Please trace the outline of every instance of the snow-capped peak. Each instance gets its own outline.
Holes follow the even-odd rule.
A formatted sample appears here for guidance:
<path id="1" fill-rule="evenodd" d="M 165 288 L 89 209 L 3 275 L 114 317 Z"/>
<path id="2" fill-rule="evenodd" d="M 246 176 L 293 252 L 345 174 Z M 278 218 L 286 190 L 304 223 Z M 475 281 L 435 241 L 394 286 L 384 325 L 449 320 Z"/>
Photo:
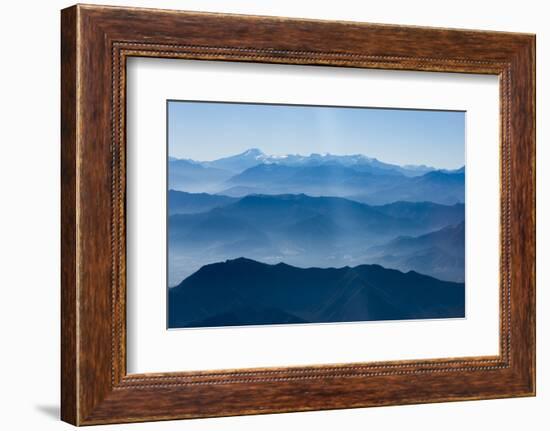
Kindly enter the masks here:
<path id="1" fill-rule="evenodd" d="M 255 157 L 257 158 L 265 155 L 260 149 L 256 148 L 251 148 L 242 153 L 242 156 L 251 157 Z"/>

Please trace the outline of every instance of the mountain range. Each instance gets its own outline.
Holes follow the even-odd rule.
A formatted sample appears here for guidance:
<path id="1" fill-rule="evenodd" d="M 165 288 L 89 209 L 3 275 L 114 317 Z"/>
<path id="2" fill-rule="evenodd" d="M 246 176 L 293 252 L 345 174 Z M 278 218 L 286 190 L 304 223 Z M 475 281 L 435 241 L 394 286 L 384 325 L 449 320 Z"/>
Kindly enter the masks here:
<path id="1" fill-rule="evenodd" d="M 437 169 L 427 166 L 399 166 L 362 155 L 309 154 L 268 155 L 253 147 L 239 154 L 210 161 L 200 161 L 170 157 L 168 161 L 168 253 L 169 327 L 195 327 L 435 318 L 464 317 L 465 244 L 465 169 Z"/>
<path id="2" fill-rule="evenodd" d="M 360 265 L 355 267 L 327 268 L 299 268 L 283 263 L 271 265 L 244 258 L 205 265 L 174 288 L 169 289 L 169 327 L 176 328 L 302 323 L 345 322 L 380 320 L 446 318 L 464 318 L 465 308 L 464 284 L 443 281 L 411 271 L 406 273 L 376 265 Z"/>
<path id="3" fill-rule="evenodd" d="M 393 248 L 386 253 L 372 248 L 404 235 L 417 236 L 459 223 L 464 220 L 464 204 L 448 206 L 426 202 L 399 202 L 382 206 L 372 206 L 342 198 L 332 197 L 313 197 L 305 195 L 251 195 L 238 199 L 221 196 L 169 191 L 169 250 L 172 255 L 190 256 L 193 262 L 185 261 L 171 271 L 170 286 L 196 269 L 203 263 L 249 254 L 267 263 L 281 261 L 300 266 L 325 265 L 329 266 L 354 265 L 365 262 L 364 258 L 385 258 L 393 254 Z M 445 274 L 445 268 L 441 268 L 439 275 L 448 280 L 456 280 L 453 274 Z M 413 266 L 409 269 L 419 269 Z"/>
<path id="4" fill-rule="evenodd" d="M 174 189 L 192 192 L 215 192 L 218 184 L 222 183 L 230 178 L 232 174 L 225 170 L 204 166 L 191 160 L 175 159 L 169 159 L 168 164 L 168 178 L 169 188 Z"/>
<path id="5" fill-rule="evenodd" d="M 260 164 L 281 164 L 289 166 L 311 166 L 331 163 L 335 163 L 349 167 L 353 166 L 362 169 L 382 173 L 399 173 L 411 176 L 416 176 L 436 169 L 435 168 L 423 165 L 409 165 L 403 166 L 382 162 L 374 158 L 368 157 L 362 154 L 346 155 L 335 155 L 327 153 L 313 153 L 307 156 L 296 154 L 274 155 L 268 155 L 257 148 L 251 148 L 239 154 L 218 159 L 211 161 L 195 161 L 191 159 L 181 159 L 206 167 L 225 170 L 235 173 L 241 172 L 247 169 Z M 170 160 L 179 160 L 173 158 Z"/>
<path id="6" fill-rule="evenodd" d="M 269 156 L 257 149 L 250 149 L 240 154 L 212 161 L 202 162 L 186 159 L 170 159 L 168 168 L 170 189 L 191 192 L 206 192 L 241 197 L 251 194 L 296 194 L 303 193 L 313 196 L 327 196 L 348 197 L 365 203 L 382 204 L 394 202 L 399 200 L 416 201 L 430 200 L 437 203 L 450 204 L 464 201 L 464 169 L 450 170 L 438 170 L 425 166 L 400 166 L 383 162 L 361 155 L 337 155 L 325 154 Z"/>
<path id="7" fill-rule="evenodd" d="M 465 276 L 465 223 L 463 221 L 455 225 L 450 225 L 438 230 L 417 237 L 401 236 L 385 244 L 373 247 L 367 251 L 368 261 L 378 263 L 387 267 L 403 270 L 414 270 L 440 279 L 460 282 L 464 282 Z"/>

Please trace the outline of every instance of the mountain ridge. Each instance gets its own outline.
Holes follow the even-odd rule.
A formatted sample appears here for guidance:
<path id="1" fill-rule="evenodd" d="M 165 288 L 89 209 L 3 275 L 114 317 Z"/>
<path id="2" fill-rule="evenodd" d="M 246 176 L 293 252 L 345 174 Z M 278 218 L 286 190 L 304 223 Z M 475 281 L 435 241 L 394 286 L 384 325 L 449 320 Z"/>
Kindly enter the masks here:
<path id="1" fill-rule="evenodd" d="M 351 198 L 366 203 L 379 205 L 401 200 L 413 201 L 432 200 L 438 203 L 451 204 L 464 201 L 464 166 L 457 169 L 440 169 L 424 166 L 402 166 L 384 162 L 361 154 L 341 155 L 311 153 L 307 156 L 289 154 L 281 156 L 268 156 L 256 147 L 236 155 L 225 157 L 216 160 L 202 162 L 189 159 L 170 159 L 168 163 L 169 185 L 172 189 L 189 192 L 205 192 L 228 195 L 232 197 L 241 197 L 248 194 L 267 194 L 306 193 L 313 196 L 328 195 Z"/>
<path id="2" fill-rule="evenodd" d="M 238 326 L 266 324 L 295 323 L 321 323 L 355 321 L 464 317 L 464 284 L 447 282 L 412 271 L 406 273 L 376 265 L 345 266 L 338 268 L 300 268 L 283 263 L 272 265 L 241 257 L 205 265 L 169 291 L 169 327 Z"/>
<path id="3" fill-rule="evenodd" d="M 318 164 L 336 161 L 348 166 L 365 164 L 377 168 L 392 171 L 392 170 L 413 176 L 430 171 L 437 170 L 437 168 L 424 165 L 415 165 L 411 164 L 403 165 L 381 161 L 374 157 L 370 157 L 359 153 L 353 154 L 342 155 L 327 153 L 310 153 L 309 155 L 295 154 L 290 153 L 277 155 L 264 153 L 261 149 L 253 147 L 245 150 L 238 154 L 226 156 L 214 160 L 206 161 L 199 161 L 192 159 L 179 159 L 172 157 L 175 160 L 184 160 L 205 166 L 229 170 L 234 172 L 248 168 L 260 163 L 279 163 L 293 165 L 301 165 L 310 163 L 314 163 Z"/>
<path id="4" fill-rule="evenodd" d="M 425 274 L 433 276 L 439 279 L 460 282 L 464 282 L 465 254 L 465 221 L 415 237 L 409 236 L 400 236 L 387 243 L 371 248 L 369 260 L 401 270 L 408 270 L 413 268 Z"/>
<path id="5" fill-rule="evenodd" d="M 216 205 L 205 212 L 177 214 L 169 214 L 168 221 L 169 248 L 170 258 L 179 258 L 178 265 L 171 264 L 169 270 L 171 284 L 182 279 L 206 263 L 245 254 L 265 262 L 273 263 L 278 259 L 294 265 L 303 266 L 316 262 L 323 266 L 372 262 L 364 259 L 372 255 L 380 258 L 380 254 L 370 250 L 373 246 L 385 244 L 400 235 L 416 236 L 431 232 L 464 220 L 464 204 L 449 206 L 430 203 L 397 203 L 384 206 L 372 206 L 343 198 L 331 197 L 315 197 L 299 194 L 295 195 L 250 195 L 223 205 Z"/>

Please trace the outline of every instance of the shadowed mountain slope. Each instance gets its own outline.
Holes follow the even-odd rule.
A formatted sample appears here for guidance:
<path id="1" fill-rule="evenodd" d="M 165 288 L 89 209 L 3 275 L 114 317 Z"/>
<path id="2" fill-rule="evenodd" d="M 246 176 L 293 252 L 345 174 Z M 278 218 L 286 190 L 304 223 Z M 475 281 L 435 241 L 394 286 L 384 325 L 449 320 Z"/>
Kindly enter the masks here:
<path id="1" fill-rule="evenodd" d="M 316 323 L 464 317 L 464 283 L 445 282 L 414 272 L 403 273 L 376 265 L 362 265 L 354 267 L 330 268 L 299 268 L 282 263 L 270 265 L 243 258 L 206 265 L 169 291 L 169 328 L 186 327 L 229 326 L 299 323 Z"/>
<path id="2" fill-rule="evenodd" d="M 399 237 L 385 244 L 371 248 L 369 260 L 385 266 L 402 270 L 413 270 L 445 280 L 463 282 L 465 275 L 465 224 L 463 220 L 461 223 L 416 237 L 405 236 Z"/>

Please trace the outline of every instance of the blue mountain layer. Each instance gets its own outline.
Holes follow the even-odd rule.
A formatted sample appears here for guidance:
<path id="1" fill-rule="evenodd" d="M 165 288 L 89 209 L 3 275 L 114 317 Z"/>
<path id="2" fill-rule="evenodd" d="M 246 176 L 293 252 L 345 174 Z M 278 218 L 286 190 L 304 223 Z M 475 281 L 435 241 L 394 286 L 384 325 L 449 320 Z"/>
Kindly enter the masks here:
<path id="1" fill-rule="evenodd" d="M 328 268 L 299 268 L 283 263 L 271 265 L 244 258 L 239 258 L 204 266 L 169 291 L 169 328 L 180 328 L 219 326 L 234 326 L 303 323 L 319 323 L 464 317 L 465 307 L 464 284 L 443 281 L 411 271 L 406 273 L 376 265 L 361 265 L 354 267 Z"/>

